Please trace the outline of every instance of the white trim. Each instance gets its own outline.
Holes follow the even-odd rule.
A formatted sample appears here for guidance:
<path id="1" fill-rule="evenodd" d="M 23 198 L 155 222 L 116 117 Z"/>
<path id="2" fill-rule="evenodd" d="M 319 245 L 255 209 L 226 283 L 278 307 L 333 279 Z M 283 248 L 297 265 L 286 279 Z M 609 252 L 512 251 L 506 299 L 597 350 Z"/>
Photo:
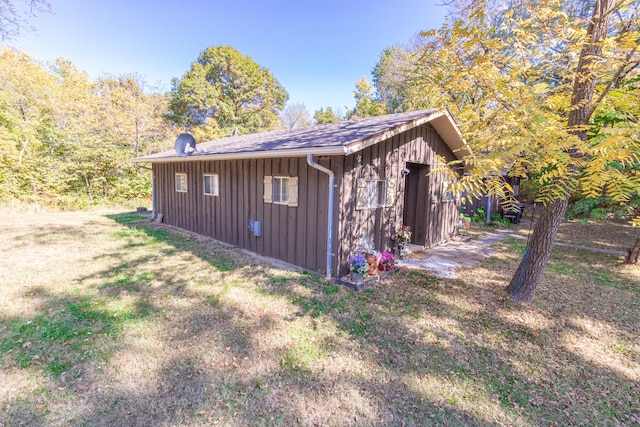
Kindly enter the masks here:
<path id="1" fill-rule="evenodd" d="M 175 175 L 175 190 L 176 192 L 185 193 L 188 191 L 188 180 L 187 173 L 181 172 L 176 172 Z M 184 176 L 184 190 L 180 189 L 178 189 L 178 179 L 177 181 L 178 176 Z"/>
<path id="2" fill-rule="evenodd" d="M 203 194 L 209 196 L 219 196 L 219 175 L 216 173 L 203 173 Z M 214 178 L 212 183 L 211 184 L 211 188 L 212 192 L 207 194 L 206 190 L 205 179 L 207 177 L 212 177 Z"/>
<path id="3" fill-rule="evenodd" d="M 342 146 L 335 146 L 333 147 L 317 147 L 305 149 L 293 149 L 249 152 L 245 152 L 218 154 L 199 154 L 197 149 L 193 155 L 186 157 L 181 157 L 177 156 L 156 158 L 143 157 L 129 160 L 134 163 L 159 163 L 182 162 L 193 161 L 224 160 L 252 159 L 261 158 L 278 158 L 305 157 L 310 154 L 313 155 L 346 155 L 346 147 Z"/>
<path id="4" fill-rule="evenodd" d="M 272 176 L 272 203 L 280 205 L 289 205 L 289 186 L 290 176 Z M 286 179 L 287 193 L 287 201 L 281 201 L 283 200 L 277 201 L 275 200 L 276 196 L 276 187 L 275 182 L 277 179 L 282 180 Z M 278 196 L 281 198 L 282 196 L 282 187 L 280 187 Z M 285 182 L 281 181 L 281 185 Z"/>
<path id="5" fill-rule="evenodd" d="M 431 121 L 446 114 L 444 110 L 438 110 L 438 111 L 406 123 L 398 127 L 388 131 L 383 132 L 375 136 L 349 143 L 345 147 L 346 155 L 352 154 L 359 151 L 400 134 L 404 132 Z"/>

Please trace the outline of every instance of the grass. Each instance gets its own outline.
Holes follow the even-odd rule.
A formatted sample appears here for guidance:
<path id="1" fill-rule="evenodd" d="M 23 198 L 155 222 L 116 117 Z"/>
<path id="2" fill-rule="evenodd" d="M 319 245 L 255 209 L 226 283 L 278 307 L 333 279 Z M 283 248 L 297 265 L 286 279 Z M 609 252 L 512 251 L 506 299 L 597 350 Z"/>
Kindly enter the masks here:
<path id="1" fill-rule="evenodd" d="M 640 270 L 620 263 L 622 258 L 556 245 L 533 305 L 514 305 L 503 291 L 525 250 L 523 240 L 507 239 L 495 245 L 496 254 L 474 269 L 461 271 L 460 279 L 439 279 L 418 270 L 404 270 L 358 294 L 326 282 L 318 275 L 278 270 L 233 248 L 202 237 L 137 219 L 136 214 L 60 213 L 0 217 L 0 301 L 0 425 L 514 425 L 634 425 L 640 423 Z M 598 233 L 599 239 L 617 240 L 620 231 Z"/>
<path id="2" fill-rule="evenodd" d="M 556 239 L 557 242 L 561 242 L 590 247 L 604 249 L 622 251 L 633 246 L 640 233 L 640 229 L 631 227 L 627 221 L 615 219 L 617 220 L 596 221 L 594 220 L 574 220 L 563 222 L 560 226 Z M 529 228 L 521 226 L 511 230 L 525 237 L 529 234 Z M 531 217 L 531 211 L 525 216 L 528 221 Z M 535 213 L 534 221 L 538 217 L 539 211 Z"/>

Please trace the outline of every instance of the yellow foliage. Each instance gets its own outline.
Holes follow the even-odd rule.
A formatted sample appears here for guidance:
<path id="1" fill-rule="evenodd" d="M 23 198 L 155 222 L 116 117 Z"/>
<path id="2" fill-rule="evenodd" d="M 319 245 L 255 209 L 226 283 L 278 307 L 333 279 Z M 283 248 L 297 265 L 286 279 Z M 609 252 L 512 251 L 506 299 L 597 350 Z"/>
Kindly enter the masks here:
<path id="1" fill-rule="evenodd" d="M 590 198 L 606 194 L 618 201 L 628 201 L 631 194 L 638 191 L 638 179 L 629 177 L 630 172 L 638 169 L 640 161 L 639 137 L 640 105 L 637 97 L 617 89 L 621 69 L 630 78 L 640 75 L 635 67 L 640 59 L 637 46 L 639 24 L 633 0 L 619 1 L 609 35 L 601 44 L 602 52 L 596 55 L 584 54 L 584 46 L 589 42 L 588 19 L 567 12 L 566 2 L 558 0 L 544 0 L 533 3 L 516 1 L 509 10 L 493 22 L 484 2 L 473 3 L 467 16 L 437 30 L 424 33 L 428 38 L 422 48 L 420 63 L 426 71 L 422 76 L 422 87 L 430 98 L 449 106 L 458 118 L 464 135 L 475 155 L 465 160 L 467 176 L 459 184 L 474 195 L 483 192 L 507 197 L 512 189 L 498 175 L 508 172 L 510 176 L 534 177 L 542 186 L 538 199 L 546 203 L 559 198 L 566 198 L 577 189 Z M 599 128 L 584 122 L 568 128 L 568 115 L 586 108 L 596 115 L 618 110 L 635 119 Z M 593 74 L 597 76 L 593 98 L 574 98 L 574 85 L 586 84 Z M 581 54 L 586 64 L 582 73 L 576 72 Z M 590 139 L 581 138 L 583 132 L 593 133 Z"/>

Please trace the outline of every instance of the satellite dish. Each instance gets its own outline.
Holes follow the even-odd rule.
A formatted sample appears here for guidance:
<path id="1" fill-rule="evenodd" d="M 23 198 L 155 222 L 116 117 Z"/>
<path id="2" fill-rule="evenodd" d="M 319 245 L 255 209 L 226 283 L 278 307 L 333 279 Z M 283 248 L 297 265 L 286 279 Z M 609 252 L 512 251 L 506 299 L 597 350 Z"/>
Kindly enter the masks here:
<path id="1" fill-rule="evenodd" d="M 194 152 L 196 147 L 196 143 L 195 139 L 191 134 L 187 133 L 182 133 L 177 137 L 175 144 L 175 150 L 177 154 L 181 157 L 185 157 L 190 156 Z"/>

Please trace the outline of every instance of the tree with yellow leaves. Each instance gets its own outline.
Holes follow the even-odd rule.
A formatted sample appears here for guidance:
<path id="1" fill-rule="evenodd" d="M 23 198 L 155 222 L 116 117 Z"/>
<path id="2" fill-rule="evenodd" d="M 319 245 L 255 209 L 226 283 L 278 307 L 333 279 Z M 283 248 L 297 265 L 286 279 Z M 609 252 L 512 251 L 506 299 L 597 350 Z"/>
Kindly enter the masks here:
<path id="1" fill-rule="evenodd" d="M 449 106 L 459 119 L 466 138 L 478 154 L 462 160 L 467 172 L 458 185 L 473 196 L 489 193 L 508 197 L 511 189 L 502 179 L 500 171 L 509 170 L 515 175 L 536 177 L 541 189 L 536 200 L 544 204 L 524 256 L 507 289 L 518 301 L 531 302 L 546 266 L 558 228 L 564 217 L 570 195 L 576 190 L 590 196 L 606 194 L 619 203 L 625 203 L 640 190 L 640 145 L 638 117 L 594 130 L 592 119 L 602 113 L 614 97 L 634 93 L 636 104 L 638 76 L 640 27 L 638 2 L 629 0 L 598 0 L 581 4 L 556 0 L 514 1 L 505 2 L 474 2 L 458 9 L 458 15 L 441 29 L 423 33 L 425 41 L 419 52 L 422 89 L 431 102 Z M 634 218 L 634 225 L 640 225 L 640 218 Z"/>

